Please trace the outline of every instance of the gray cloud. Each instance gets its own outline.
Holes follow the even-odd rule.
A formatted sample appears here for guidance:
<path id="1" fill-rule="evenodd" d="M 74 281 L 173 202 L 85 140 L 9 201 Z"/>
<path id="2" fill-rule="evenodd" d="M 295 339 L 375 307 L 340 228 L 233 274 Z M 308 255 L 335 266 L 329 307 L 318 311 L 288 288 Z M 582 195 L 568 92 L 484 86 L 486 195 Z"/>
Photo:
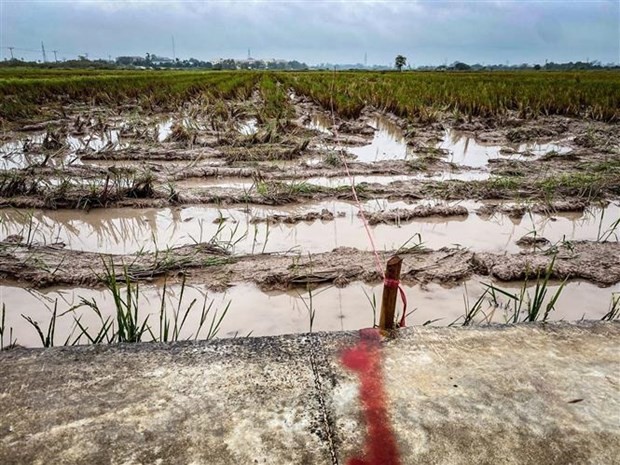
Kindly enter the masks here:
<path id="1" fill-rule="evenodd" d="M 596 59 L 606 62 L 620 62 L 620 7 L 618 1 L 527 1 L 231 1 L 27 1 L 0 1 L 0 41 L 2 47 L 12 46 L 37 51 L 42 40 L 49 50 L 58 49 L 64 57 L 86 52 L 91 56 L 143 55 L 147 52 L 171 56 L 171 35 L 175 37 L 177 56 L 207 59 L 222 57 L 243 58 L 250 47 L 255 58 L 295 58 L 309 63 L 330 62 L 361 62 L 366 51 L 370 63 L 388 64 L 397 53 L 405 54 L 413 64 L 434 64 L 459 60 L 468 62 L 501 63 L 508 61 L 512 63 Z M 35 52 L 18 51 L 18 57 L 39 58 Z M 2 48 L 2 57 L 8 56 L 8 49 Z"/>

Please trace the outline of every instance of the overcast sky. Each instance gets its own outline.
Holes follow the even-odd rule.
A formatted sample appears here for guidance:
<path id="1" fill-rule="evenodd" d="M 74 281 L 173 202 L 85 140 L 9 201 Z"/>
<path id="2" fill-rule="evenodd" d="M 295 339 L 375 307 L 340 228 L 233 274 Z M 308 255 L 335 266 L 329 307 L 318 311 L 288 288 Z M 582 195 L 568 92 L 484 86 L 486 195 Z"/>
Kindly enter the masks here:
<path id="1" fill-rule="evenodd" d="M 211 59 L 223 57 L 246 58 L 249 47 L 253 57 L 263 59 L 275 58 L 296 59 L 312 64 L 325 62 L 340 63 L 363 63 L 366 52 L 369 64 L 392 64 L 396 54 L 404 54 L 412 65 L 451 63 L 458 60 L 470 63 L 544 63 L 545 59 L 552 61 L 600 60 L 604 63 L 620 61 L 620 0 L 474 1 L 315 1 L 254 0 L 250 1 L 157 1 L 121 0 L 114 1 L 0 0 L 0 42 L 2 58 L 9 57 L 9 46 L 15 47 L 14 56 L 40 60 L 42 40 L 51 58 L 54 50 L 58 50 L 58 58 L 87 53 L 92 57 L 153 54 L 172 56 L 172 35 L 175 41 L 177 58 Z"/>

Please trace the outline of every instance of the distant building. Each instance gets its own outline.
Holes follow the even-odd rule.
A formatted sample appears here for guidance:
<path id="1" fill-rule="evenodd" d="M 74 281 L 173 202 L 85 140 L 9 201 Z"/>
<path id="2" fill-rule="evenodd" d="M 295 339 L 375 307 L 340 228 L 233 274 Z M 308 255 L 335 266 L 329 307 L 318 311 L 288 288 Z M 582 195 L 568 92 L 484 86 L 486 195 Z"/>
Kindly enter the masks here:
<path id="1" fill-rule="evenodd" d="M 120 56 L 116 58 L 116 63 L 122 65 L 144 65 L 146 61 L 144 57 L 138 56 Z"/>
<path id="2" fill-rule="evenodd" d="M 151 56 L 150 60 L 151 64 L 158 66 L 175 63 L 174 62 L 174 60 L 170 58 L 166 57 L 162 57 L 155 55 L 151 55 Z"/>

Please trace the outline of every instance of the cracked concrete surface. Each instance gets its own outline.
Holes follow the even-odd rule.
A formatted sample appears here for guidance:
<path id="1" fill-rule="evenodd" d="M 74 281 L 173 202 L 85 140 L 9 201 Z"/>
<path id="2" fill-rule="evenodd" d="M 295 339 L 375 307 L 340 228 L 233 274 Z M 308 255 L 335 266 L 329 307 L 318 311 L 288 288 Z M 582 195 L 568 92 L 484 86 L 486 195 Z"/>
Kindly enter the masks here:
<path id="1" fill-rule="evenodd" d="M 25 464 L 343 464 L 364 450 L 366 427 L 358 397 L 358 378 L 340 364 L 340 352 L 358 342 L 358 333 L 352 332 L 166 344 L 144 344 L 42 349 L 18 349 L 0 353 L 0 464 Z M 383 379 L 388 398 L 388 412 L 403 464 L 546 464 L 617 464 L 620 456 L 620 323 L 583 322 L 466 328 L 407 328 L 394 339 L 382 342 Z"/>

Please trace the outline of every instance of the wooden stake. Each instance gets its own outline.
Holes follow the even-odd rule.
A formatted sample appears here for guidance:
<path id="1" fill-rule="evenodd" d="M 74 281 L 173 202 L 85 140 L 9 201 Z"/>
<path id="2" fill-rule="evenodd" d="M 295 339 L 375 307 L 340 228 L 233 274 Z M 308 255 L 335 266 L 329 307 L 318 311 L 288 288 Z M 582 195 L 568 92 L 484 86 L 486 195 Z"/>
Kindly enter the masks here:
<path id="1" fill-rule="evenodd" d="M 384 333 L 391 331 L 395 329 L 395 310 L 398 293 L 398 283 L 400 279 L 401 268 L 403 260 L 398 255 L 394 255 L 387 262 L 385 275 L 386 279 L 384 285 L 381 304 L 380 325 L 380 330 Z"/>

